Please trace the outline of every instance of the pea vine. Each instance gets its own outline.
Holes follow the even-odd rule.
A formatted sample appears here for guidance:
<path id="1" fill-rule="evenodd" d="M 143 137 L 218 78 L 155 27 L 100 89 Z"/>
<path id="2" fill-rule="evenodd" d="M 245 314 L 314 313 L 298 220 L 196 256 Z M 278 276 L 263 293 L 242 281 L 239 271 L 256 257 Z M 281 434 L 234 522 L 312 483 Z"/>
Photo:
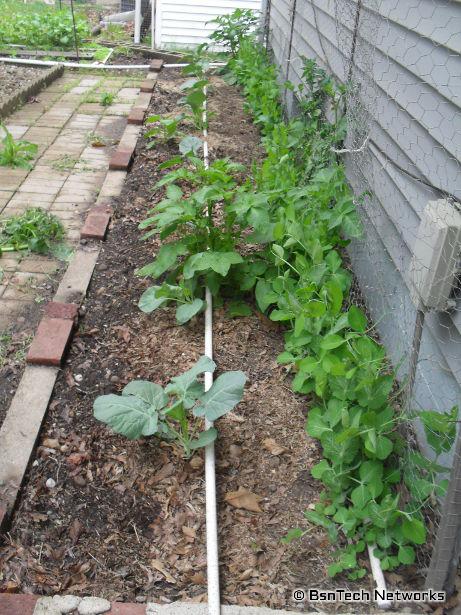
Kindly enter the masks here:
<path id="1" fill-rule="evenodd" d="M 335 553 L 335 562 L 327 569 L 330 576 L 346 571 L 350 579 L 362 578 L 366 572 L 358 557 L 367 544 L 377 544 L 375 551 L 385 571 L 415 561 L 415 546 L 426 543 L 425 505 L 446 493 L 446 481 L 438 481 L 438 475 L 448 470 L 437 462 L 439 455 L 452 447 L 456 431 L 457 407 L 446 413 L 427 411 L 418 414 L 435 457 L 432 461 L 416 451 L 408 452 L 402 428 L 413 417 L 398 415 L 395 410 L 396 380 L 383 347 L 369 335 L 372 329 L 364 312 L 347 300 L 352 280 L 343 264 L 341 254 L 351 239 L 361 237 L 361 228 L 352 193 L 346 181 L 344 170 L 332 152 L 345 136 L 345 124 L 341 109 L 345 87 L 339 87 L 311 60 L 304 60 L 303 81 L 297 92 L 300 103 L 300 116 L 293 120 L 284 120 L 276 70 L 262 47 L 249 36 L 241 40 L 238 51 L 228 64 L 228 80 L 241 86 L 254 121 L 260 125 L 267 156 L 257 175 L 254 198 L 265 199 L 272 226 L 273 237 L 264 253 L 271 264 L 255 285 L 256 304 L 272 320 L 285 323 L 285 351 L 277 359 L 293 370 L 293 391 L 310 395 L 318 401 L 309 411 L 306 426 L 307 434 L 320 440 L 324 458 L 310 470 L 326 487 L 314 509 L 304 513 L 308 520 L 325 528 L 332 543 L 338 543 L 342 534 L 344 546 Z M 333 111 L 334 122 L 327 121 L 324 111 L 327 106 Z M 286 540 L 302 535 L 302 530 L 292 530 Z M 292 84 L 284 86 L 296 90 Z"/>

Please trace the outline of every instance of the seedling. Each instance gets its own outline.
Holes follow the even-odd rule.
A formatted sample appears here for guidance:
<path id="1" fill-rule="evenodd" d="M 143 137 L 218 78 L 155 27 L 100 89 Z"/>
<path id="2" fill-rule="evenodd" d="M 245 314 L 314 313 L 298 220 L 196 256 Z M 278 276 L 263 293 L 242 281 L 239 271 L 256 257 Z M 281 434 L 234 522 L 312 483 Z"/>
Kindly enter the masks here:
<path id="1" fill-rule="evenodd" d="M 0 166 L 18 167 L 25 168 L 31 168 L 32 166 L 30 162 L 37 154 L 38 150 L 38 146 L 25 140 L 15 140 L 11 134 L 4 125 L 0 123 L 0 130 L 3 130 L 4 134 L 0 151 Z"/>
<path id="2" fill-rule="evenodd" d="M 101 94 L 100 100 L 100 104 L 103 106 L 111 106 L 115 99 L 115 93 L 105 92 Z"/>
<path id="3" fill-rule="evenodd" d="M 123 390 L 121 395 L 114 394 L 99 396 L 94 403 L 94 414 L 95 418 L 109 425 L 115 432 L 123 435 L 130 439 L 153 436 L 179 444 L 183 449 L 185 458 L 189 458 L 194 451 L 207 445 L 217 438 L 217 430 L 213 427 L 202 431 L 201 426 L 203 418 L 213 422 L 230 411 L 241 401 L 246 378 L 242 371 L 232 371 L 221 374 L 214 382 L 209 391 L 205 392 L 203 383 L 197 378 L 205 372 L 214 372 L 216 364 L 204 355 L 191 369 L 176 377 L 164 388 L 157 384 L 142 380 L 130 382 Z"/>
<path id="4" fill-rule="evenodd" d="M 157 124 L 146 132 L 144 136 L 148 139 L 155 137 L 158 140 L 165 143 L 177 137 L 182 136 L 179 127 L 185 116 L 185 114 L 181 114 L 174 117 L 163 117 L 160 115 L 155 115 L 151 116 L 146 119 L 146 124 Z M 155 141 L 150 143 L 146 146 L 152 149 L 155 145 Z"/>

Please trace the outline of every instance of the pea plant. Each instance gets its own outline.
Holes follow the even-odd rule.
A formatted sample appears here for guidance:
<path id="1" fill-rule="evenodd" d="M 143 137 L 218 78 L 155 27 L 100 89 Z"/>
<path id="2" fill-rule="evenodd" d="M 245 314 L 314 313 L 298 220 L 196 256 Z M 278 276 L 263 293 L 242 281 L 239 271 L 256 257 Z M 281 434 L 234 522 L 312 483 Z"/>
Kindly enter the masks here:
<path id="1" fill-rule="evenodd" d="M 205 392 L 203 383 L 197 378 L 205 372 L 214 372 L 216 364 L 204 355 L 192 368 L 180 375 L 172 378 L 171 382 L 164 388 L 157 384 L 141 380 L 132 381 L 127 384 L 120 395 L 111 394 L 99 396 L 94 403 L 94 414 L 95 418 L 109 425 L 114 431 L 131 439 L 154 436 L 178 445 L 183 449 L 184 457 L 189 458 L 195 450 L 204 447 L 215 440 L 217 436 L 217 430 L 213 426 L 203 431 L 201 426 L 204 418 L 212 422 L 225 415 L 241 401 L 246 378 L 243 372 L 239 371 L 226 372 L 217 377 L 209 390 Z"/>
<path id="2" fill-rule="evenodd" d="M 339 88 L 312 61 L 304 61 L 304 82 L 296 92 L 300 98 L 301 116 L 288 122 L 283 117 L 280 89 L 275 70 L 263 48 L 248 36 L 242 38 L 228 63 L 226 79 L 241 86 L 245 95 L 247 108 L 261 129 L 266 158 L 255 174 L 254 185 L 232 203 L 231 208 L 243 228 L 255 217 L 254 241 L 261 240 L 266 265 L 256 276 L 254 286 L 256 305 L 272 319 L 285 325 L 285 350 L 277 359 L 294 373 L 293 387 L 296 392 L 311 395 L 317 402 L 309 411 L 306 427 L 307 434 L 320 440 L 324 458 L 312 468 L 312 475 L 323 483 L 324 490 L 315 508 L 304 513 L 310 521 L 325 528 L 332 542 L 345 545 L 335 552 L 335 559 L 328 572 L 332 577 L 345 571 L 352 580 L 366 575 L 359 558 L 367 543 L 377 545 L 375 552 L 385 570 L 415 562 L 415 547 L 426 542 L 424 505 L 444 495 L 446 484 L 436 476 L 448 470 L 438 463 L 438 456 L 453 446 L 458 408 L 444 414 L 428 411 L 418 414 L 435 455 L 433 462 L 415 450 L 407 454 L 407 444 L 402 434 L 418 413 L 408 417 L 396 413 L 394 402 L 398 394 L 394 375 L 383 348 L 370 334 L 372 330 L 364 311 L 348 302 L 351 274 L 343 265 L 341 253 L 352 238 L 360 238 L 361 229 L 354 198 L 347 184 L 343 167 L 337 162 L 334 150 L 344 136 L 343 99 L 345 88 Z M 333 122 L 328 122 L 324 112 L 326 105 L 333 109 Z M 288 540 L 303 533 L 296 529 L 287 536 Z"/>

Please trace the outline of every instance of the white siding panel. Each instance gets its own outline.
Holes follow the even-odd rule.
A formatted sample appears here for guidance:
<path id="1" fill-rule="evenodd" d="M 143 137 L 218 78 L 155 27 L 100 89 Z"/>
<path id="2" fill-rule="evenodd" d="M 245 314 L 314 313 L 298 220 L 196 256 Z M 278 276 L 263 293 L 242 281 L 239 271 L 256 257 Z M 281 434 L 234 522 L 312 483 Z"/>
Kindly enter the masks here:
<path id="1" fill-rule="evenodd" d="M 156 6 L 155 29 L 155 47 L 169 49 L 176 48 L 191 48 L 209 40 L 208 36 L 214 29 L 213 24 L 207 23 L 220 15 L 224 15 L 232 12 L 238 8 L 261 11 L 261 0 L 203 0 L 199 2 L 192 0 L 182 0 L 178 3 L 171 0 L 157 0 Z"/>

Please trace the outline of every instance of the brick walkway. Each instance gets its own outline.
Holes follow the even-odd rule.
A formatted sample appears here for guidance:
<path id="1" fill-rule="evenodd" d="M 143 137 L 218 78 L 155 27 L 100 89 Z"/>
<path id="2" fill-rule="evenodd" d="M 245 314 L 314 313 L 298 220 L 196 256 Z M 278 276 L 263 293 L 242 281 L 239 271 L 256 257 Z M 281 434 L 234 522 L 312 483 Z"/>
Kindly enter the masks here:
<path id="1" fill-rule="evenodd" d="M 38 145 L 39 153 L 31 170 L 0 167 L 0 219 L 23 212 L 29 207 L 40 207 L 58 216 L 66 230 L 66 241 L 72 246 L 78 243 L 86 212 L 95 201 L 106 176 L 110 158 L 125 128 L 128 115 L 138 95 L 142 77 L 66 73 L 37 96 L 37 101 L 28 103 L 7 119 L 6 126 L 15 138 L 22 138 Z M 3 272 L 0 282 L 0 332 L 10 327 L 28 306 L 41 302 L 41 289 L 61 264 L 54 258 L 22 253 L 5 253 L 0 259 L 0 268 Z M 106 107 L 99 105 L 101 93 L 114 93 L 114 103 Z"/>

